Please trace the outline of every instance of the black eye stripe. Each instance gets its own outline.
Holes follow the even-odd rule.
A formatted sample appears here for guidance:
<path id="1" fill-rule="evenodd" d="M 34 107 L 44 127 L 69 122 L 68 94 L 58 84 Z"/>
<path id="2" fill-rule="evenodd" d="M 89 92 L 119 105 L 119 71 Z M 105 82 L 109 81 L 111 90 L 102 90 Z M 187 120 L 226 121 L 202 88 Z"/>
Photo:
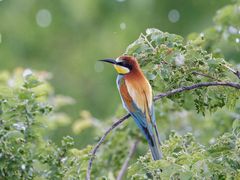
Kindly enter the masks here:
<path id="1" fill-rule="evenodd" d="M 119 62 L 118 64 L 122 66 L 127 66 L 127 63 L 125 62 Z"/>
<path id="2" fill-rule="evenodd" d="M 126 62 L 124 61 L 116 63 L 118 64 L 118 65 L 126 67 L 131 70 L 132 68 L 132 66 Z"/>

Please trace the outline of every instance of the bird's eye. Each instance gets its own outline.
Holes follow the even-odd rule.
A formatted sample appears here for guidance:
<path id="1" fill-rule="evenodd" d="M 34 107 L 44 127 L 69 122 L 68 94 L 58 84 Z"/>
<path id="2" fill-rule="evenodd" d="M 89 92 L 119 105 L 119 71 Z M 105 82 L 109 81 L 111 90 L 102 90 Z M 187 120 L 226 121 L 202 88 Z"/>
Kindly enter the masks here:
<path id="1" fill-rule="evenodd" d="M 122 66 L 127 67 L 130 71 L 132 68 L 132 67 L 128 62 L 124 61 L 123 61 L 119 64 Z"/>
<path id="2" fill-rule="evenodd" d="M 126 67 L 128 64 L 127 62 L 123 61 L 121 64 L 123 64 L 121 65 Z"/>

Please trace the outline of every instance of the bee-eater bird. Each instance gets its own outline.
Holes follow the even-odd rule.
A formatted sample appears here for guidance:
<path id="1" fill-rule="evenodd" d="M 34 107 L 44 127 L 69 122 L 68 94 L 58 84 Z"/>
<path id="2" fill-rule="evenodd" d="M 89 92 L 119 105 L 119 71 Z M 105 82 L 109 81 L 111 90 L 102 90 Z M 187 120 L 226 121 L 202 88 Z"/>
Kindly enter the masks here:
<path id="1" fill-rule="evenodd" d="M 115 69 L 118 73 L 117 80 L 117 85 L 121 98 L 123 106 L 130 114 L 134 120 L 140 130 L 147 140 L 154 160 L 158 160 L 162 158 L 162 154 L 159 147 L 161 144 L 158 131 L 157 129 L 154 111 L 153 98 L 152 93 L 152 89 L 148 81 L 141 70 L 136 58 L 129 56 L 121 56 L 116 59 L 105 59 L 100 61 L 102 61 L 113 64 Z"/>

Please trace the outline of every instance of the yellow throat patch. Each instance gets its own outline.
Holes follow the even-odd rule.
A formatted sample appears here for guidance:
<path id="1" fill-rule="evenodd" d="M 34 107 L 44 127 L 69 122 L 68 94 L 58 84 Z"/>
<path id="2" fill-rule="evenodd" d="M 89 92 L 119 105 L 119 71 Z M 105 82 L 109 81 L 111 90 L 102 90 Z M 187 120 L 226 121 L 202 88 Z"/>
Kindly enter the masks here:
<path id="1" fill-rule="evenodd" d="M 114 67 L 119 74 L 126 74 L 130 72 L 131 71 L 127 68 L 122 66 L 116 65 L 114 65 Z"/>

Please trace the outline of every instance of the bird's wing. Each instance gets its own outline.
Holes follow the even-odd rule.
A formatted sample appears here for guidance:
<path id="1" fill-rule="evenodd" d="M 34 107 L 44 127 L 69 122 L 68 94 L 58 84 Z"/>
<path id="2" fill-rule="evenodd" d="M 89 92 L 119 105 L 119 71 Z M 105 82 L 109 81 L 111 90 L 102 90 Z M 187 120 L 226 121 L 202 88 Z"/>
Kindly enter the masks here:
<path id="1" fill-rule="evenodd" d="M 147 138 L 151 143 L 152 139 L 151 136 L 153 136 L 153 130 L 152 115 L 153 115 L 152 111 L 149 107 L 149 102 L 147 98 L 147 96 L 144 91 L 135 91 L 135 93 L 133 89 L 130 90 L 131 92 L 132 93 L 129 92 L 129 88 L 126 83 L 125 81 L 121 81 L 118 85 L 121 97 L 125 107 L 132 116 L 138 126 L 142 132 Z M 138 97 L 138 99 L 133 99 L 136 97 Z"/>
<path id="2" fill-rule="evenodd" d="M 120 94 L 122 95 L 122 99 L 123 103 L 125 103 L 126 108 L 134 118 L 135 121 L 141 130 L 144 131 L 141 129 L 147 128 L 151 135 L 153 135 L 153 128 L 154 128 L 156 136 L 157 136 L 158 143 L 161 144 L 161 139 L 160 141 L 159 133 L 157 128 L 154 110 L 154 105 L 152 101 L 152 92 L 150 84 L 148 82 L 140 84 L 140 87 L 138 83 L 128 83 L 125 81 L 123 79 L 119 87 Z M 145 86 L 142 85 L 145 84 Z"/>
<path id="3" fill-rule="evenodd" d="M 162 154 L 158 147 L 158 144 L 161 145 L 156 125 L 155 120 L 153 105 L 149 106 L 149 102 L 150 102 L 146 93 L 143 89 L 137 89 L 141 91 L 139 91 L 131 89 L 131 93 L 129 92 L 129 88 L 123 79 L 122 81 L 118 81 L 118 86 L 122 101 L 123 101 L 124 106 L 131 115 L 142 133 L 146 138 L 149 144 L 150 149 L 152 153 L 153 159 L 156 160 L 161 159 L 162 155 Z M 134 96 L 139 98 L 134 100 Z M 157 142 L 156 140 L 157 137 Z"/>
<path id="4" fill-rule="evenodd" d="M 148 123 L 152 123 L 152 117 L 153 113 L 152 108 L 152 92 L 150 84 L 146 81 L 141 83 L 141 80 L 140 82 L 136 81 L 130 81 L 132 82 L 126 81 L 125 80 L 125 85 L 129 94 L 129 95 L 132 99 L 133 103 L 134 102 L 138 109 L 142 110 L 141 111 L 144 115 Z"/>

